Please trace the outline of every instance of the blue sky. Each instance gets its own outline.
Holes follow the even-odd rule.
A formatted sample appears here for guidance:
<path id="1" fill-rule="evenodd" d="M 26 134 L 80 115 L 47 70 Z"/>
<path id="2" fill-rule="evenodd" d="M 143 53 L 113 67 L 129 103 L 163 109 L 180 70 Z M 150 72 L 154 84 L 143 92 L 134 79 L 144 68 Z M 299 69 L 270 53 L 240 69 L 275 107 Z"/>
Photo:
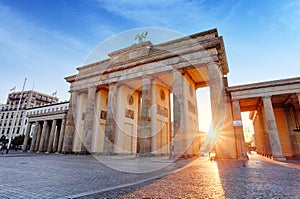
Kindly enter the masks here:
<path id="1" fill-rule="evenodd" d="M 0 0 L 0 64 L 1 68 L 0 91 L 0 103 L 5 103 L 9 89 L 15 86 L 20 91 L 25 77 L 29 78 L 25 89 L 31 89 L 35 84 L 35 90 L 50 94 L 57 91 L 60 99 L 65 100 L 69 98 L 68 93 L 69 85 L 64 81 L 64 77 L 76 73 L 75 68 L 83 64 L 90 51 L 107 38 L 124 31 L 137 28 L 150 27 L 157 27 L 171 29 L 187 35 L 213 28 L 217 28 L 219 32 L 224 38 L 230 72 L 228 76 L 230 85 L 235 85 L 247 83 L 300 76 L 300 65 L 298 60 L 300 53 L 300 1 L 294 0 L 279 1 L 275 0 L 244 0 L 220 1 L 208 0 L 204 1 L 162 0 L 147 1 L 81 0 Z"/>

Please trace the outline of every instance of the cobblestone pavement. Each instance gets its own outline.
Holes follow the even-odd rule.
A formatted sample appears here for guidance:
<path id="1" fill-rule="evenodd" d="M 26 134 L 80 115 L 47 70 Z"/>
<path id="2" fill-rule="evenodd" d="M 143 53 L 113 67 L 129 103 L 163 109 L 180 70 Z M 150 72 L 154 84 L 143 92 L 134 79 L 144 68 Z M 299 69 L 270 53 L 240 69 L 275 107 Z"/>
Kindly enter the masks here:
<path id="1" fill-rule="evenodd" d="M 137 183 L 163 175 L 182 167 L 192 160 L 183 160 L 174 162 L 171 160 L 166 164 L 170 166 L 155 171 L 143 173 L 135 173 L 125 172 L 111 168 L 100 162 L 94 156 L 83 156 L 52 154 L 18 153 L 11 151 L 8 154 L 0 155 L 0 198 L 69 198 L 80 197 L 86 195 L 90 195 L 97 192 L 123 186 Z M 122 159 L 111 156 L 111 162 L 121 165 L 122 163 L 131 162 L 130 166 L 141 165 L 146 164 L 152 161 L 156 165 L 160 163 L 164 166 L 168 158 L 146 158 L 123 157 Z M 102 157 L 107 163 L 110 157 Z"/>
<path id="2" fill-rule="evenodd" d="M 191 162 L 191 159 L 177 161 L 162 170 L 145 173 L 132 173 L 124 172 L 110 168 L 98 161 L 92 156 L 85 156 L 45 154 L 7 154 L 7 156 L 0 156 L 1 177 L 0 180 L 0 198 L 94 198 L 139 198 L 143 197 L 164 198 L 275 198 L 300 198 L 300 161 L 295 161 L 288 163 L 276 162 L 259 156 L 251 155 L 250 160 L 245 163 L 245 167 L 243 167 L 242 161 L 228 160 L 208 161 L 207 159 L 199 158 Z M 131 159 L 122 158 L 121 161 L 131 161 Z M 155 158 L 156 163 L 164 159 Z M 146 163 L 145 159 L 139 159 Z"/>
<path id="3" fill-rule="evenodd" d="M 220 160 L 211 162 L 198 159 L 179 170 L 158 180 L 155 180 L 134 186 L 106 192 L 93 196 L 101 198 L 105 197 L 112 198 L 116 197 L 125 198 L 175 198 L 300 198 L 300 167 L 299 162 L 287 163 L 276 162 L 256 155 L 250 155 L 250 160 L 246 162 L 244 168 L 242 161 L 226 160 Z"/>

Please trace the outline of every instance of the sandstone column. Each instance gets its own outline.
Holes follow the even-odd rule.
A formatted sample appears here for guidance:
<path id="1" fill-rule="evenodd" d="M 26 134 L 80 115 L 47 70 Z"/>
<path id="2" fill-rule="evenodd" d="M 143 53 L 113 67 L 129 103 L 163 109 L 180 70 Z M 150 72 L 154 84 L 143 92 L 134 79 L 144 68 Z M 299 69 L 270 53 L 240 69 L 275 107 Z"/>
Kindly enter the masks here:
<path id="1" fill-rule="evenodd" d="M 57 121 L 55 118 L 52 123 L 50 134 L 49 139 L 47 150 L 48 153 L 52 152 L 53 146 L 54 137 L 56 128 Z"/>
<path id="2" fill-rule="evenodd" d="M 38 151 L 39 147 L 40 140 L 41 136 L 42 127 L 40 123 L 38 121 L 39 126 L 38 124 L 37 132 L 37 136 L 35 144 L 35 146 L 34 150 L 37 151 Z"/>
<path id="3" fill-rule="evenodd" d="M 62 150 L 63 142 L 65 132 L 66 120 L 67 119 L 63 119 L 61 125 L 61 129 L 60 131 L 58 144 L 57 151 L 59 154 Z"/>
<path id="4" fill-rule="evenodd" d="M 65 153 L 70 153 L 72 150 L 72 145 L 75 128 L 75 124 L 74 122 L 76 113 L 77 93 L 76 91 L 71 91 L 69 106 L 67 116 L 66 124 L 65 133 L 63 137 L 62 152 Z"/>
<path id="5" fill-rule="evenodd" d="M 152 85 L 152 78 L 150 77 L 145 76 L 142 80 L 142 105 L 141 110 L 140 131 L 140 152 L 141 156 L 150 155 L 151 151 L 151 141 L 152 135 L 151 137 L 152 132 L 151 123 L 151 115 L 150 110 L 152 103 L 152 91 L 151 93 Z"/>
<path id="6" fill-rule="evenodd" d="M 52 126 L 52 122 L 50 121 L 47 122 L 45 137 L 44 145 L 43 150 L 44 151 L 46 152 L 48 147 L 48 145 L 50 134 L 50 123 Z"/>
<path id="7" fill-rule="evenodd" d="M 210 91 L 211 110 L 212 114 L 212 126 L 214 133 L 218 136 L 220 133 L 222 131 L 226 113 L 225 112 L 225 90 L 222 77 L 222 74 L 218 64 L 214 62 L 212 62 L 208 64 L 209 83 Z"/>
<path id="8" fill-rule="evenodd" d="M 138 100 L 138 114 L 137 118 L 138 116 L 138 121 L 137 126 L 138 124 L 137 129 L 137 148 L 136 153 L 140 153 L 140 136 L 141 130 L 140 126 L 141 122 L 141 93 L 139 93 Z"/>
<path id="9" fill-rule="evenodd" d="M 300 106 L 300 93 L 295 94 L 297 95 L 298 99 L 298 102 Z"/>
<path id="10" fill-rule="evenodd" d="M 294 126 L 292 117 L 290 112 L 291 110 L 291 108 L 285 108 L 284 110 L 285 118 L 287 126 L 289 138 L 291 144 L 292 150 L 292 155 L 295 156 L 300 156 L 299 144 L 298 143 L 297 136 L 294 131 Z"/>
<path id="11" fill-rule="evenodd" d="M 275 160 L 286 161 L 286 158 L 282 155 L 282 151 L 280 142 L 277 129 L 275 117 L 272 105 L 271 97 L 269 96 L 265 96 L 264 98 L 263 96 L 264 114 L 264 118 L 265 122 L 266 130 L 268 134 L 272 151 L 273 159 Z"/>
<path id="12" fill-rule="evenodd" d="M 59 125 L 58 123 L 56 130 L 53 143 L 53 152 L 57 152 L 59 138 L 61 130 L 61 124 L 62 126 L 61 122 Z M 59 123 L 59 121 L 56 122 Z"/>
<path id="13" fill-rule="evenodd" d="M 260 141 L 261 145 L 261 154 L 264 156 L 270 153 L 269 150 L 269 139 L 266 131 L 264 127 L 263 110 L 262 112 L 263 108 L 262 105 L 259 105 L 259 107 L 257 111 L 257 123 L 255 131 L 255 134 L 257 130 L 258 131 L 260 135 L 259 136 Z"/>
<path id="14" fill-rule="evenodd" d="M 112 84 L 109 86 L 108 101 L 106 119 L 105 133 L 104 140 L 104 147 L 103 152 L 106 156 L 107 155 L 113 154 L 114 150 L 114 143 L 115 137 L 116 123 L 115 118 L 116 110 L 117 84 Z"/>
<path id="15" fill-rule="evenodd" d="M 225 88 L 222 76 L 222 72 L 218 63 L 211 62 L 207 65 L 208 71 L 209 81 L 210 97 L 211 105 L 212 123 L 209 132 L 210 136 L 206 138 L 205 145 L 205 149 L 208 153 L 210 151 L 215 147 L 217 149 L 216 153 L 216 157 L 219 158 L 228 157 L 228 150 L 227 145 L 224 141 L 223 139 L 221 143 L 216 141 L 221 140 L 220 137 L 221 132 L 223 133 L 224 128 L 224 124 L 227 117 L 226 114 L 226 97 Z M 233 145 L 232 150 L 236 151 L 236 150 Z M 234 134 L 234 129 L 231 133 Z M 227 149 L 227 150 L 219 150 L 221 149 Z M 227 134 L 224 138 L 228 137 Z M 232 155 L 232 151 L 230 152 Z"/>
<path id="16" fill-rule="evenodd" d="M 31 142 L 30 151 L 31 152 L 33 152 L 38 142 L 37 143 L 37 139 L 39 128 L 39 123 L 38 120 L 35 124 L 35 127 L 33 137 Z"/>
<path id="17" fill-rule="evenodd" d="M 185 105 L 184 86 L 184 77 L 181 71 L 175 70 L 174 69 L 172 73 L 173 85 L 173 119 L 174 141 L 174 154 L 172 154 L 176 157 L 179 157 L 183 155 L 186 156 L 186 136 L 184 131 L 185 127 L 185 108 L 184 103 Z"/>
<path id="18" fill-rule="evenodd" d="M 30 132 L 32 124 L 31 122 L 28 122 L 25 135 L 24 141 L 22 147 L 22 151 L 26 151 L 27 149 L 27 145 L 30 134 Z"/>
<path id="19" fill-rule="evenodd" d="M 172 128 L 171 113 L 171 99 L 170 97 L 171 91 L 170 89 L 168 93 L 169 99 L 169 112 L 168 110 L 169 117 L 169 121 L 168 119 L 169 125 L 169 133 L 168 137 L 169 136 L 168 140 L 169 148 L 169 157 L 171 158 L 173 155 L 173 148 L 172 144 L 173 140 L 172 135 Z"/>
<path id="20" fill-rule="evenodd" d="M 83 134 L 82 141 L 82 145 L 81 149 L 82 153 L 86 154 L 91 152 L 91 147 L 93 131 L 94 118 L 95 110 L 95 103 L 96 91 L 96 87 L 89 87 L 88 90 L 88 95 L 86 109 L 84 124 Z"/>
<path id="21" fill-rule="evenodd" d="M 248 159 L 247 154 L 247 153 L 244 136 L 243 128 L 242 124 L 241 126 L 234 126 L 234 128 L 236 136 L 237 151 L 237 155 L 238 159 L 244 159 L 244 158 Z M 238 100 L 233 100 L 232 103 L 233 113 L 233 117 L 234 121 L 242 121 L 241 115 L 240 104 Z"/>
<path id="22" fill-rule="evenodd" d="M 38 151 L 41 152 L 43 151 L 45 140 L 46 135 L 47 131 L 47 123 L 46 119 L 43 123 L 42 132 L 40 139 L 39 147 Z"/>

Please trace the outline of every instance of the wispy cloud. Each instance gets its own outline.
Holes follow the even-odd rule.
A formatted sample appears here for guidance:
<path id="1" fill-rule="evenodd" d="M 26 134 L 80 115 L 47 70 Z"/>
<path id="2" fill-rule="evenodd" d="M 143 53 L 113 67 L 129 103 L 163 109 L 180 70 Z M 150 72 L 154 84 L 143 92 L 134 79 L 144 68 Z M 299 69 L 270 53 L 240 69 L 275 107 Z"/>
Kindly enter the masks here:
<path id="1" fill-rule="evenodd" d="M 139 23 L 143 23 L 144 25 L 151 26 L 154 24 L 167 25 L 168 18 L 169 18 L 167 14 L 168 10 L 165 8 L 172 6 L 172 3 L 169 1 L 159 1 L 161 2 L 155 1 L 114 1 L 116 0 L 109 1 L 105 1 L 99 0 L 100 5 L 108 11 L 114 14 Z"/>
<path id="2" fill-rule="evenodd" d="M 299 29 L 300 25 L 300 1 L 298 0 L 294 0 L 284 5 L 278 13 L 278 21 L 283 24 L 288 28 L 292 30 Z M 284 13 L 284 15 L 281 14 Z"/>
<path id="3" fill-rule="evenodd" d="M 29 81 L 35 82 L 39 82 L 39 84 L 36 83 L 36 88 L 44 92 L 51 92 L 64 83 L 63 77 L 73 72 L 76 65 L 79 65 L 90 48 L 84 44 L 77 38 L 71 35 L 66 35 L 66 34 L 56 30 L 49 30 L 26 16 L 0 4 L 0 42 L 1 76 L 2 74 L 0 91 L 1 95 L 0 98 L 2 102 L 6 97 L 7 93 L 6 89 L 23 81 L 24 76 L 27 76 Z M 67 98 L 68 84 L 63 90 L 57 93 L 61 94 L 64 93 L 62 98 Z"/>
<path id="4" fill-rule="evenodd" d="M 225 18 L 230 11 L 233 5 L 235 5 L 235 1 L 231 2 L 231 3 L 219 1 L 217 3 L 214 1 L 185 1 L 179 0 L 171 1 L 165 0 L 143 1 L 126 1 L 112 0 L 110 1 L 98 0 L 99 4 L 105 9 L 109 12 L 127 19 L 140 25 L 149 26 L 159 26 L 171 28 L 190 27 L 195 27 L 195 29 L 199 29 L 199 27 L 208 26 L 211 22 L 215 22 L 220 18 Z"/>

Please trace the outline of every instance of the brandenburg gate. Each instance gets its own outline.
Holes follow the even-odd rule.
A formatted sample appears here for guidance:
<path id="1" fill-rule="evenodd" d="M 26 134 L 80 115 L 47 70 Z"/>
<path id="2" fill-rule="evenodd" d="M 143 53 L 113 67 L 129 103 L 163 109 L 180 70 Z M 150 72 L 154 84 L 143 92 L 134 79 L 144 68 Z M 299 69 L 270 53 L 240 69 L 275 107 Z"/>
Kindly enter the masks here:
<path id="1" fill-rule="evenodd" d="M 226 158 L 234 158 L 246 155 L 244 147 L 236 148 L 236 136 L 243 140 L 243 135 L 236 135 L 233 123 L 230 95 L 226 92 L 228 68 L 223 40 L 215 28 L 185 37 L 155 45 L 148 41 L 109 53 L 108 59 L 79 67 L 77 74 L 64 78 L 71 84 L 70 91 L 71 96 L 68 115 L 67 116 L 66 129 L 62 152 L 67 153 L 88 153 L 109 155 L 114 154 L 139 154 L 139 156 L 162 155 L 171 155 L 177 157 L 184 157 L 199 154 L 200 149 L 198 123 L 198 112 L 196 98 L 196 89 L 209 86 L 212 116 L 212 128 L 217 135 L 221 135 L 223 146 L 215 146 L 218 156 Z"/>

